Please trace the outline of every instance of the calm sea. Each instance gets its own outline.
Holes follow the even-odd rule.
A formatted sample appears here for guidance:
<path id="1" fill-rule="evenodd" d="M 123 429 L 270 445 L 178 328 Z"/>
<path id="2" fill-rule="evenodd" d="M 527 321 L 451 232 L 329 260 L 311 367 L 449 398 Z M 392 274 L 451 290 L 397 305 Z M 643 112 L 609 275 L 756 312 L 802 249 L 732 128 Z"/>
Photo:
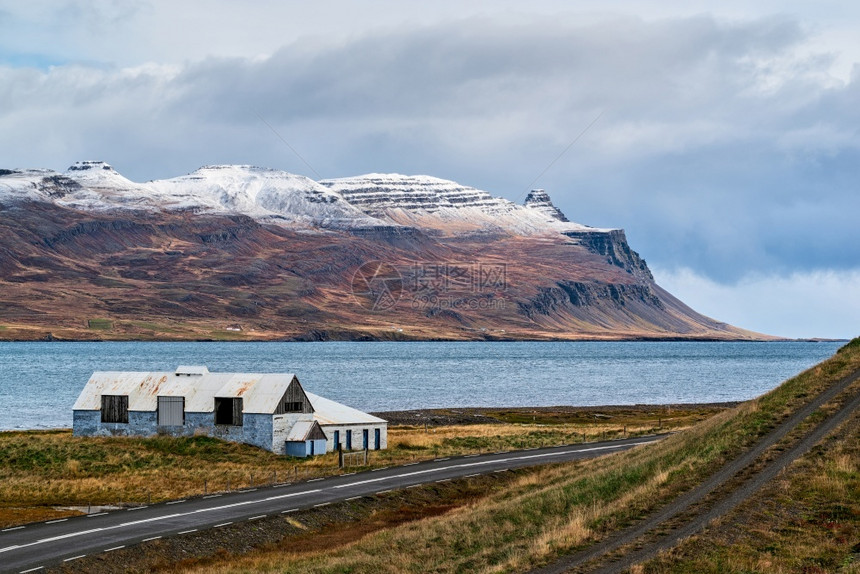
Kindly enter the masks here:
<path id="1" fill-rule="evenodd" d="M 750 399 L 776 387 L 780 382 L 833 354 L 842 343 L 777 342 L 773 343 L 612 342 L 340 343 L 0 343 L 0 430 L 71 427 L 73 402 L 93 370 L 171 371 L 178 365 L 207 365 L 211 371 L 294 372 L 308 390 L 364 410 L 373 411 L 466 406 L 529 406 L 686 403 L 734 401 Z"/>

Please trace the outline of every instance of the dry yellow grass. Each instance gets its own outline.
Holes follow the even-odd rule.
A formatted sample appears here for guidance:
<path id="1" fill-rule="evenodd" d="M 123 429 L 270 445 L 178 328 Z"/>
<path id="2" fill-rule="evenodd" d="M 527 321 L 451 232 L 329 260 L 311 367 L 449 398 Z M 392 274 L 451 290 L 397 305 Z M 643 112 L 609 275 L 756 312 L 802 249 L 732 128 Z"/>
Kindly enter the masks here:
<path id="1" fill-rule="evenodd" d="M 248 572 L 356 573 L 481 572 L 522 571 L 601 537 L 697 483 L 768 430 L 787 413 L 838 378 L 860 367 L 860 340 L 822 365 L 798 376 L 767 395 L 656 444 L 599 459 L 541 469 L 478 502 L 437 516 L 378 532 L 346 546 L 298 555 L 269 551 L 236 558 L 205 571 L 217 573 Z M 855 464 L 858 440 L 854 436 L 841 444 L 851 446 L 851 451 L 834 450 L 835 458 L 827 458 L 815 472 L 830 472 L 834 475 L 817 483 L 809 481 L 811 474 L 803 474 L 802 485 L 824 499 L 841 496 L 837 482 L 859 492 Z M 784 563 L 760 553 L 724 555 L 699 572 L 787 571 Z M 785 550 L 796 564 L 816 553 L 812 539 L 789 535 L 793 542 Z M 644 568 L 648 572 L 691 571 L 686 563 L 676 570 L 672 565 Z M 851 552 L 844 541 L 832 547 Z M 854 565 L 844 564 L 849 572 Z"/>
<path id="2" fill-rule="evenodd" d="M 860 413 L 853 417 L 821 445 L 799 460 L 755 497 L 724 518 L 706 534 L 687 541 L 672 552 L 646 564 L 643 571 L 651 573 L 699 572 L 706 573 L 730 572 L 795 573 L 829 572 L 860 573 L 860 562 L 857 555 L 860 525 Z"/>
<path id="3" fill-rule="evenodd" d="M 31 432 L 0 432 L 0 458 L 6 462 L 0 468 L 0 526 L 6 527 L 52 515 L 55 507 L 68 506 L 141 504 L 269 483 L 299 480 L 339 473 L 336 453 L 305 459 L 284 458 L 250 446 L 233 444 L 202 436 L 181 438 L 159 437 L 148 439 L 113 437 L 72 437 L 70 431 L 35 431 Z M 388 450 L 370 453 L 369 467 L 384 466 L 443 456 L 544 446 L 624 436 L 624 425 L 606 423 L 590 424 L 489 424 L 434 427 L 390 427 Z M 663 428 L 678 428 L 690 423 L 684 418 L 668 418 Z M 654 425 L 644 424 L 636 428 L 628 427 L 628 434 L 654 431 Z"/>

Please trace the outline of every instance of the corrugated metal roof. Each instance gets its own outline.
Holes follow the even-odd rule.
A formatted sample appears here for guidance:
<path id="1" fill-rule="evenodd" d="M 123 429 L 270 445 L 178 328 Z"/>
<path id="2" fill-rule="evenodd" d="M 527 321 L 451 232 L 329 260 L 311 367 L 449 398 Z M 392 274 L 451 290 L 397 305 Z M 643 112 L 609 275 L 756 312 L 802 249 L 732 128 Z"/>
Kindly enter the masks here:
<path id="1" fill-rule="evenodd" d="M 288 434 L 286 441 L 305 441 L 313 428 L 314 424 L 314 421 L 300 421 L 295 423 Z"/>
<path id="2" fill-rule="evenodd" d="M 129 395 L 129 410 L 151 411 L 156 409 L 157 403 L 156 397 L 160 394 L 165 395 L 178 396 L 170 391 L 173 385 L 170 379 L 175 378 L 172 373 L 142 372 L 96 372 L 92 376 L 80 394 L 73 408 L 77 410 L 99 410 L 101 406 L 101 395 Z"/>
<path id="3" fill-rule="evenodd" d="M 321 425 L 334 424 L 372 424 L 385 423 L 385 420 L 323 397 L 316 395 L 305 390 L 305 393 L 313 406 L 314 412 L 314 417 Z"/>
<path id="4" fill-rule="evenodd" d="M 290 373 L 278 374 L 250 374 L 237 373 L 231 374 L 225 384 L 216 391 L 213 397 L 243 398 L 243 413 L 270 413 L 274 412 L 289 386 L 295 375 Z"/>
<path id="5" fill-rule="evenodd" d="M 73 410 L 99 410 L 101 406 L 101 395 L 129 395 L 129 411 L 156 411 L 158 396 L 185 396 L 185 412 L 212 412 L 214 408 L 214 398 L 243 398 L 243 413 L 270 414 L 274 412 L 290 384 L 296 377 L 291 373 L 212 373 L 205 367 L 178 367 L 175 372 L 94 372 L 73 406 Z M 345 405 L 305 391 L 314 411 L 314 419 L 323 425 L 332 424 L 379 424 L 387 421 Z M 204 372 L 196 376 L 180 374 L 193 369 Z"/>
<path id="6" fill-rule="evenodd" d="M 157 396 L 182 396 L 186 398 L 185 412 L 212 412 L 214 408 L 214 397 L 243 398 L 243 413 L 273 413 L 295 375 L 291 374 L 252 374 L 230 373 L 207 373 L 197 376 L 177 375 L 179 369 L 175 372 L 94 372 L 73 406 L 73 410 L 99 410 L 101 406 L 101 395 L 129 395 L 129 411 L 155 411 L 157 407 Z"/>

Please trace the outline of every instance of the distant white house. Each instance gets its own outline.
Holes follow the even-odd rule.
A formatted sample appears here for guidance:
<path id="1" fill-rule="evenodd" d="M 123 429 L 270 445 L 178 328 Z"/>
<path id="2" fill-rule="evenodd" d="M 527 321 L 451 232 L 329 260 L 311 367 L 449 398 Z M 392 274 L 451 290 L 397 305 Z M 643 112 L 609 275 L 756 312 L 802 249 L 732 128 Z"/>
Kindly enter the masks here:
<path id="1" fill-rule="evenodd" d="M 294 374 L 211 373 L 205 366 L 180 366 L 173 372 L 94 372 L 73 406 L 73 435 L 78 436 L 150 436 L 158 434 L 185 436 L 201 434 L 254 445 L 276 453 L 297 456 L 315 455 L 336 449 L 339 443 L 344 450 L 368 449 L 377 450 L 387 448 L 387 421 L 305 391 Z"/>

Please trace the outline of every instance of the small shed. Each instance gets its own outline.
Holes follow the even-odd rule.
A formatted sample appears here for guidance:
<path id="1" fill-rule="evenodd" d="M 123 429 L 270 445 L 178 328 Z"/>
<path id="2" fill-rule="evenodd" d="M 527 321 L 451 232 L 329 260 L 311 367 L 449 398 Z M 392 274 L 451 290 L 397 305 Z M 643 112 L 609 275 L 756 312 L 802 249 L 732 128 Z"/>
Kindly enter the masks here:
<path id="1" fill-rule="evenodd" d="M 318 422 L 314 421 L 309 422 L 305 421 L 301 421 L 294 424 L 289 433 L 286 439 L 286 454 L 291 456 L 302 457 L 313 456 L 317 454 L 322 454 L 326 452 L 327 438 Z"/>

